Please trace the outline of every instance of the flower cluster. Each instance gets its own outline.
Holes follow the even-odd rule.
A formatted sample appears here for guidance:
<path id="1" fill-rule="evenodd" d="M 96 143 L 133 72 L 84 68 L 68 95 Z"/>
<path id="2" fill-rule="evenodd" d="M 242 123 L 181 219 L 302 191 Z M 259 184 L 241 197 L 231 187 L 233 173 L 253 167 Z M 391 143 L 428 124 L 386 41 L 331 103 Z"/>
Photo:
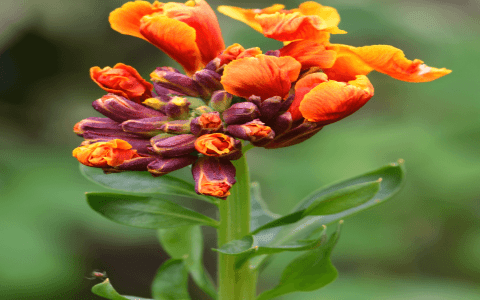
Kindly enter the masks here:
<path id="1" fill-rule="evenodd" d="M 330 34 L 342 34 L 347 33 L 338 28 L 340 17 L 335 9 L 312 2 L 305 2 L 296 9 L 286 10 L 279 4 L 263 9 L 245 9 L 220 5 L 220 12 L 245 23 L 269 38 L 284 42 L 284 47 L 263 53 L 260 48 L 245 48 L 237 43 L 225 48 L 215 13 L 204 0 L 190 0 L 185 3 L 167 3 L 139 1 L 129 2 L 112 12 L 109 19 L 112 28 L 121 33 L 145 39 L 166 53 L 183 67 L 186 75 L 171 67 L 158 67 L 150 75 L 152 84 L 143 79 L 133 67 L 120 63 L 111 68 L 92 67 L 90 71 L 91 79 L 109 94 L 93 102 L 93 107 L 106 118 L 91 117 L 81 121 L 74 126 L 74 132 L 86 140 L 73 151 L 73 156 L 87 166 L 102 168 L 105 172 L 148 171 L 156 177 L 193 164 L 192 170 L 197 193 L 225 199 L 235 181 L 235 169 L 231 161 L 242 157 L 242 139 L 254 146 L 271 149 L 295 145 L 311 137 L 326 125 L 339 121 L 361 108 L 374 95 L 374 89 L 366 75 L 374 70 L 403 81 L 416 82 L 431 81 L 449 73 L 449 70 L 429 67 L 419 60 L 408 60 L 400 49 L 385 45 L 358 47 L 329 43 Z"/>

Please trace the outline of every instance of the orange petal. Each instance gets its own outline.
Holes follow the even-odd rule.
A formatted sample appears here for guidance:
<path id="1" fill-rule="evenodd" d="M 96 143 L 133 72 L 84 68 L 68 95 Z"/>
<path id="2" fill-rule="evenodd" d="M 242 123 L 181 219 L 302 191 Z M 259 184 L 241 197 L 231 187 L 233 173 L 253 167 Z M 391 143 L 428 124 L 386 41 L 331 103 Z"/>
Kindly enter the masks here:
<path id="1" fill-rule="evenodd" d="M 190 1 L 186 4 L 171 2 L 164 4 L 164 15 L 170 18 L 178 20 L 195 29 L 196 33 L 196 39 L 195 41 L 200 51 L 202 57 L 202 61 L 204 65 L 213 59 L 225 49 L 225 45 L 221 33 L 220 27 L 214 12 L 205 0 L 197 0 L 195 1 Z"/>
<path id="2" fill-rule="evenodd" d="M 250 48 L 245 50 L 240 44 L 236 43 L 226 48 L 218 57 L 220 59 L 219 63 L 219 67 L 225 64 L 227 64 L 236 59 L 239 59 L 249 57 L 254 57 L 257 55 L 262 54 L 262 52 L 259 47 Z"/>
<path id="3" fill-rule="evenodd" d="M 323 73 L 314 73 L 306 76 L 302 78 L 296 83 L 295 88 L 295 97 L 288 111 L 290 112 L 293 120 L 294 121 L 301 119 L 303 117 L 299 109 L 300 104 L 302 101 L 305 95 L 318 85 L 324 82 L 328 81 L 328 77 Z"/>
<path id="4" fill-rule="evenodd" d="M 82 164 L 93 167 L 105 167 L 110 166 L 114 167 L 119 165 L 126 161 L 140 156 L 135 150 L 131 150 L 132 146 L 128 142 L 118 139 L 107 142 L 99 142 L 88 145 L 78 147 L 73 150 L 72 155 L 78 159 Z"/>
<path id="5" fill-rule="evenodd" d="M 309 40 L 303 40 L 290 43 L 286 46 L 280 49 L 280 56 L 290 56 L 294 58 L 302 64 L 302 69 L 307 69 L 312 67 L 327 68 L 331 68 L 334 64 L 336 57 L 336 52 L 332 50 L 326 50 L 325 46 L 315 41 Z"/>
<path id="6" fill-rule="evenodd" d="M 275 4 L 271 6 L 263 9 L 245 9 L 237 7 L 229 6 L 219 6 L 218 11 L 232 18 L 245 23 L 250 26 L 257 31 L 262 32 L 262 28 L 255 18 L 256 15 L 261 14 L 269 14 L 277 12 L 283 10 L 285 6 L 280 4 Z"/>
<path id="7" fill-rule="evenodd" d="M 324 70 L 327 75 L 332 79 L 343 81 L 352 80 L 357 75 L 365 75 L 374 70 L 388 75 L 396 79 L 409 82 L 426 82 L 434 80 L 450 73 L 451 71 L 445 68 L 439 69 L 427 66 L 420 60 L 416 59 L 412 61 L 407 59 L 402 50 L 388 45 L 382 45 L 366 46 L 358 48 L 346 45 L 332 45 L 327 48 L 337 51 L 337 59 L 334 65 L 331 69 Z"/>
<path id="8" fill-rule="evenodd" d="M 323 21 L 328 32 L 335 34 L 341 34 L 346 33 L 346 31 L 338 29 L 338 25 L 340 21 L 340 16 L 335 8 L 326 6 L 323 6 L 318 3 L 311 1 L 300 4 L 298 11 L 304 15 L 315 15 L 320 17 Z"/>
<path id="9" fill-rule="evenodd" d="M 340 120 L 355 112 L 360 108 L 372 97 L 374 92 L 373 87 L 366 76 L 360 75 L 356 77 L 356 79 L 347 83 L 343 82 L 339 82 L 332 80 L 319 84 L 306 94 L 300 104 L 299 110 L 305 119 L 312 122 L 320 123 L 326 125 Z"/>
<path id="10" fill-rule="evenodd" d="M 276 96 L 286 97 L 291 87 L 291 83 L 297 79 L 301 69 L 301 64 L 291 57 L 277 57 L 260 54 L 253 58 L 245 58 L 233 61 L 225 67 L 221 82 L 226 91 L 234 95 L 246 98 L 255 95 L 265 99 Z"/>
<path id="11" fill-rule="evenodd" d="M 150 15 L 156 12 L 161 12 L 163 4 L 156 2 L 152 5 L 152 4 L 146 1 L 137 1 L 133 2 L 128 2 L 111 12 L 109 17 L 109 21 L 112 28 L 113 29 L 123 34 L 130 35 L 141 38 L 147 40 L 140 32 L 140 21 L 143 16 Z"/>
<path id="12" fill-rule="evenodd" d="M 151 16 L 144 16 L 141 21 L 140 32 L 148 41 L 158 47 L 173 59 L 183 66 L 187 74 L 191 75 L 202 66 L 202 59 L 200 51 L 196 43 L 196 30 L 185 23 L 178 20 L 169 18 L 163 15 L 153 15 Z"/>

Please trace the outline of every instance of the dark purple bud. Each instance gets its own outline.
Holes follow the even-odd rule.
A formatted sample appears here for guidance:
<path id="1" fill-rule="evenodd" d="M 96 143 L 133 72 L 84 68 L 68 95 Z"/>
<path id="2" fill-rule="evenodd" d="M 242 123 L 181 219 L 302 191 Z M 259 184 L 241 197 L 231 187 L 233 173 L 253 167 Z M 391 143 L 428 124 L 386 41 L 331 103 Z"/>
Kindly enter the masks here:
<path id="1" fill-rule="evenodd" d="M 275 139 L 270 143 L 265 146 L 265 148 L 270 149 L 280 148 L 294 145 L 302 142 L 308 139 L 314 135 L 324 127 L 316 123 L 306 121 L 302 123 L 296 127 L 286 132 L 282 135 Z"/>
<path id="2" fill-rule="evenodd" d="M 154 117 L 161 117 L 165 115 L 160 112 L 153 109 L 148 108 L 140 104 L 138 104 L 123 97 L 113 94 L 107 94 L 101 98 L 96 100 L 92 104 L 93 108 L 102 114 L 111 119 L 120 123 L 132 119 L 140 119 Z"/>
<path id="3" fill-rule="evenodd" d="M 104 172 L 107 173 L 116 173 L 126 171 L 147 171 L 147 166 L 151 163 L 156 159 L 156 157 L 149 155 L 151 156 L 144 156 L 133 158 L 129 160 L 126 161 L 120 165 L 113 167 L 103 168 Z"/>
<path id="4" fill-rule="evenodd" d="M 167 122 L 168 118 L 169 117 L 165 116 L 161 117 L 147 118 L 135 120 L 129 120 L 122 123 L 121 126 L 124 131 L 150 137 L 157 135 L 163 132 L 161 128 L 164 123 Z"/>
<path id="5" fill-rule="evenodd" d="M 275 133 L 270 127 L 265 125 L 264 123 L 257 119 L 256 120 L 240 125 L 230 125 L 227 127 L 227 131 L 231 136 L 252 142 L 253 143 L 263 141 L 271 141 L 275 137 Z"/>
<path id="6" fill-rule="evenodd" d="M 212 133 L 223 132 L 223 123 L 218 112 L 211 112 L 209 113 L 205 113 L 198 117 L 192 120 L 190 124 L 190 129 L 193 134 L 197 136 Z"/>
<path id="7" fill-rule="evenodd" d="M 251 102 L 257 106 L 258 107 L 260 106 L 262 101 L 261 97 L 253 95 L 251 96 L 246 100 L 250 102 Z"/>
<path id="8" fill-rule="evenodd" d="M 153 137 L 150 141 L 152 146 L 152 150 L 157 153 L 164 157 L 176 157 L 185 155 L 195 151 L 195 145 L 196 137 L 191 134 L 184 134 L 168 137 L 164 137 L 160 135 L 160 137 Z"/>
<path id="9" fill-rule="evenodd" d="M 233 95 L 223 90 L 218 90 L 220 91 L 215 91 L 212 95 L 209 105 L 211 107 L 216 111 L 221 112 L 223 112 L 230 107 L 233 97 Z"/>
<path id="10" fill-rule="evenodd" d="M 279 111 L 281 113 L 283 113 L 289 110 L 290 107 L 294 100 L 295 96 L 295 94 L 292 94 L 287 97 L 287 98 L 282 104 Z"/>
<path id="11" fill-rule="evenodd" d="M 166 133 L 179 134 L 190 133 L 190 120 L 177 120 L 173 121 L 167 122 L 161 126 L 161 130 Z"/>
<path id="12" fill-rule="evenodd" d="M 221 62 L 220 58 L 215 58 L 209 62 L 205 67 L 205 69 L 213 71 L 217 71 L 217 70 L 220 66 L 220 62 Z"/>
<path id="13" fill-rule="evenodd" d="M 280 55 L 280 51 L 278 50 L 269 50 L 265 52 L 265 55 L 274 56 L 279 57 Z"/>
<path id="14" fill-rule="evenodd" d="M 235 178 L 236 172 L 235 168 L 231 162 L 225 159 L 210 157 L 202 157 L 196 161 L 192 168 L 192 174 L 195 181 L 195 189 L 196 193 L 215 197 L 222 199 L 226 199 L 230 194 L 229 190 L 236 182 Z"/>
<path id="15" fill-rule="evenodd" d="M 285 132 L 291 128 L 293 123 L 293 120 L 290 112 L 285 112 L 285 113 L 277 117 L 274 121 L 270 123 L 271 128 L 272 128 L 276 135 L 278 137 Z"/>
<path id="16" fill-rule="evenodd" d="M 186 98 L 180 97 L 174 97 L 166 104 L 165 108 L 165 112 L 168 117 L 175 119 L 187 119 L 189 116 L 189 109 L 190 103 Z"/>
<path id="17" fill-rule="evenodd" d="M 202 94 L 203 98 L 206 98 L 211 95 L 214 91 L 221 90 L 223 89 L 223 87 L 221 83 L 220 84 L 221 75 L 214 71 L 213 70 L 203 69 L 193 74 L 193 80 L 195 80 L 199 85 L 202 89 Z"/>
<path id="18" fill-rule="evenodd" d="M 168 173 L 185 167 L 194 163 L 198 158 L 197 156 L 189 155 L 184 156 L 169 158 L 158 158 L 151 162 L 148 166 L 148 171 L 155 177 L 164 175 Z"/>
<path id="19" fill-rule="evenodd" d="M 79 122 L 75 124 L 73 130 L 77 135 L 82 136 L 87 131 L 95 132 L 100 133 L 108 133 L 113 134 L 122 132 L 122 128 L 120 124 L 108 118 L 94 117 L 90 117 Z"/>
<path id="20" fill-rule="evenodd" d="M 159 87 L 157 91 L 157 86 L 162 87 L 168 90 L 174 91 L 182 94 L 196 97 L 201 95 L 201 87 L 191 78 L 186 75 L 180 73 L 169 71 L 164 68 L 158 68 L 150 74 L 152 82 L 154 82 L 154 86 L 157 93 L 162 91 Z"/>
<path id="21" fill-rule="evenodd" d="M 224 120 L 228 124 L 242 124 L 247 122 L 252 121 L 260 116 L 260 112 L 257 106 L 250 102 L 240 102 L 242 103 L 237 103 L 231 106 L 231 107 L 224 111 L 222 115 Z"/>
<path id="22" fill-rule="evenodd" d="M 266 122 L 276 116 L 280 110 L 281 107 L 284 101 L 283 100 L 280 96 L 275 96 L 265 100 L 260 104 L 259 108 L 261 115 L 262 120 L 266 121 Z"/>

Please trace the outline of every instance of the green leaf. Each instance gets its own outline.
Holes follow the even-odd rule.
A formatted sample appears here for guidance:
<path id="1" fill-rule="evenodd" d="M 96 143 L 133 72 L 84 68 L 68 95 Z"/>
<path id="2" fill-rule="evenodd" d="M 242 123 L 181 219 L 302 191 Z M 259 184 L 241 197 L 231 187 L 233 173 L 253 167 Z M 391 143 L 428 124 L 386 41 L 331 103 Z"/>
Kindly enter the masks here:
<path id="1" fill-rule="evenodd" d="M 279 217 L 279 216 L 269 211 L 261 195 L 260 186 L 256 181 L 251 184 L 251 230 L 254 230 L 264 225 L 265 224 L 270 222 Z"/>
<path id="2" fill-rule="evenodd" d="M 339 274 L 331 262 L 330 257 L 332 251 L 337 242 L 340 232 L 340 221 L 337 230 L 324 245 L 307 252 L 294 260 L 284 269 L 278 286 L 259 295 L 258 300 L 266 300 L 293 292 L 304 292 L 313 291 L 321 288 L 334 281 Z"/>
<path id="3" fill-rule="evenodd" d="M 155 300 L 190 300 L 188 292 L 188 271 L 182 259 L 171 259 L 164 263 L 157 272 L 152 285 L 152 294 Z"/>
<path id="4" fill-rule="evenodd" d="M 208 294 L 211 298 L 216 299 L 217 295 L 216 290 L 208 274 L 203 265 L 203 238 L 200 226 L 185 226 L 169 229 L 162 229 L 158 230 L 159 239 L 165 251 L 174 259 L 183 259 L 193 279 L 198 286 Z"/>
<path id="5" fill-rule="evenodd" d="M 161 199 L 109 193 L 86 193 L 88 204 L 96 211 L 107 218 L 121 224 L 135 227 L 152 229 L 169 228 L 190 225 L 206 225 L 214 227 L 218 226 L 218 222 L 208 217 L 179 205 L 170 201 Z"/>
<path id="6" fill-rule="evenodd" d="M 153 300 L 151 299 L 141 298 L 133 296 L 123 296 L 118 293 L 113 287 L 110 282 L 108 278 L 105 281 L 96 285 L 92 287 L 92 292 L 97 295 L 104 298 L 112 300 L 134 300 L 132 299 L 139 300 Z"/>
<path id="7" fill-rule="evenodd" d="M 125 172 L 108 174 L 104 174 L 101 169 L 89 167 L 80 164 L 80 170 L 83 176 L 95 183 L 106 188 L 120 191 L 123 193 L 145 196 L 159 196 L 164 195 L 188 197 L 198 199 L 212 203 L 216 203 L 218 201 L 211 197 L 195 194 L 194 185 L 178 178 L 167 175 L 159 177 L 153 177 L 149 172 Z"/>
<path id="8" fill-rule="evenodd" d="M 258 228 L 252 232 L 254 234 L 263 230 L 284 225 L 295 223 L 307 216 L 315 216 L 336 214 L 359 206 L 375 197 L 380 189 L 381 178 L 371 182 L 361 183 L 350 186 L 348 186 L 338 190 L 334 190 L 330 193 L 321 195 L 319 198 L 314 200 L 308 207 L 272 221 Z"/>

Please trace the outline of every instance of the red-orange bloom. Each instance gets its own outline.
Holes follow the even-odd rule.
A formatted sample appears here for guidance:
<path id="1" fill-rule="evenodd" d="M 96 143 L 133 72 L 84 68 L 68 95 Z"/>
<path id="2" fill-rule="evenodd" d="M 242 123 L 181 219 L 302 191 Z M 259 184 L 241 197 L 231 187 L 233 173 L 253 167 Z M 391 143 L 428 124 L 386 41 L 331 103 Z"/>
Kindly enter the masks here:
<path id="1" fill-rule="evenodd" d="M 234 151 L 238 151 L 235 139 L 227 135 L 219 133 L 214 133 L 212 134 L 206 134 L 199 137 L 195 142 L 195 149 L 199 152 L 205 155 L 218 157 L 225 156 Z"/>
<path id="2" fill-rule="evenodd" d="M 227 64 L 234 60 L 249 57 L 254 57 L 257 55 L 262 54 L 262 51 L 257 47 L 246 49 L 244 49 L 244 47 L 237 43 L 234 44 L 226 48 L 218 57 L 220 61 L 219 62 L 219 66 L 221 66 L 225 64 Z"/>
<path id="3" fill-rule="evenodd" d="M 111 13 L 109 19 L 112 28 L 120 33 L 143 38 L 158 47 L 183 66 L 186 72 L 190 75 L 200 69 L 219 54 L 225 48 L 219 25 L 215 14 L 209 5 L 203 0 L 190 0 L 184 4 L 175 2 L 161 3 L 156 1 L 152 4 L 145 1 L 128 2 Z"/>
<path id="4" fill-rule="evenodd" d="M 87 166 L 94 167 L 114 167 L 123 164 L 124 162 L 140 156 L 136 150 L 131 150 L 132 146 L 127 142 L 119 139 L 115 139 L 107 142 L 99 142 L 88 145 L 81 146 L 74 149 L 72 155 L 81 163 Z"/>
<path id="5" fill-rule="evenodd" d="M 135 68 L 118 62 L 113 68 L 107 67 L 101 69 L 97 66 L 90 68 L 90 75 L 93 81 L 106 91 L 112 93 L 122 96 L 135 102 L 140 103 L 144 100 L 152 97 L 151 91 L 154 86 L 142 78 Z"/>
<path id="6" fill-rule="evenodd" d="M 291 83 L 297 80 L 301 69 L 301 64 L 292 57 L 277 57 L 260 54 L 255 57 L 239 59 L 232 62 L 225 67 L 221 82 L 227 92 L 240 97 L 247 98 L 253 95 L 261 97 L 262 100 L 275 96 L 286 97 L 291 87 Z"/>
<path id="7" fill-rule="evenodd" d="M 298 9 L 285 10 L 283 5 L 276 4 L 270 7 L 263 9 L 245 9 L 229 6 L 221 6 L 217 9 L 222 13 L 235 19 L 243 22 L 262 33 L 267 37 L 282 41 L 291 41 L 303 39 L 328 40 L 330 32 L 336 34 L 346 32 L 337 28 L 340 19 L 339 14 L 334 8 L 321 5 L 315 2 L 309 1 L 300 5 Z"/>
<path id="8" fill-rule="evenodd" d="M 307 69 L 313 67 L 318 67 L 322 69 L 326 68 L 330 68 L 334 65 L 337 54 L 335 50 L 327 50 L 325 46 L 318 42 L 311 40 L 302 40 L 298 41 L 292 42 L 280 49 L 280 56 L 289 56 L 295 58 L 302 66 L 302 70 Z"/>
<path id="9" fill-rule="evenodd" d="M 366 75 L 373 70 L 386 74 L 396 79 L 409 82 L 425 82 L 432 81 L 450 73 L 450 70 L 443 68 L 439 69 L 427 66 L 420 60 L 416 59 L 412 61 L 407 59 L 402 50 L 388 45 L 378 45 L 359 47 L 337 44 L 327 45 L 327 49 L 337 52 L 337 58 L 334 65 L 330 68 L 324 69 L 329 78 L 340 81 L 345 81 L 354 80 L 356 75 Z"/>
<path id="10" fill-rule="evenodd" d="M 300 119 L 302 117 L 311 122 L 319 123 L 325 125 L 338 121 L 348 116 L 356 111 L 364 105 L 374 94 L 374 89 L 367 77 L 363 75 L 358 75 L 355 80 L 347 82 L 340 82 L 333 80 L 328 80 L 324 74 L 311 74 L 299 80 L 296 87 L 296 98 L 290 110 L 294 120 Z"/>

